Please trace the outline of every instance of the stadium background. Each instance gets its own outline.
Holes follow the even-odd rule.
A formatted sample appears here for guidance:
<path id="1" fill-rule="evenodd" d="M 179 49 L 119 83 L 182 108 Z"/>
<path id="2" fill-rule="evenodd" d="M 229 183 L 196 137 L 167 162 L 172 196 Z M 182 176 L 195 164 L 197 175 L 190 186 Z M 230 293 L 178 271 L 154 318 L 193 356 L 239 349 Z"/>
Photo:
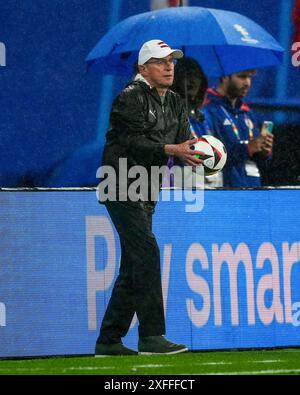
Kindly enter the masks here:
<path id="1" fill-rule="evenodd" d="M 41 0 L 11 0 L 1 4 L 0 20 L 1 24 L 0 41 L 5 44 L 7 53 L 6 66 L 0 68 L 1 93 L 0 98 L 0 121 L 1 127 L 0 150 L 0 185 L 8 187 L 27 186 L 83 186 L 96 184 L 95 172 L 99 164 L 112 100 L 127 81 L 123 78 L 94 75 L 86 72 L 85 57 L 98 41 L 112 25 L 129 16 L 150 10 L 155 1 L 145 0 L 70 0 L 66 1 L 54 0 L 50 2 Z M 248 101 L 255 103 L 259 110 L 258 118 L 274 120 L 276 140 L 273 162 L 266 175 L 266 183 L 276 185 L 299 185 L 300 118 L 299 111 L 300 81 L 298 68 L 291 66 L 291 49 L 294 28 L 291 17 L 294 0 L 270 0 L 258 1 L 238 0 L 190 0 L 189 5 L 226 9 L 244 14 L 263 26 L 277 39 L 286 50 L 285 64 L 276 69 L 261 70 L 256 78 Z"/>
<path id="2" fill-rule="evenodd" d="M 44 1 L 40 0 L 30 1 L 11 0 L 0 5 L 0 41 L 6 46 L 6 67 L 0 67 L 1 94 L 0 183 L 2 189 L 0 196 L 1 259 L 0 264 L 0 357 L 92 353 L 97 330 L 108 299 L 119 258 L 119 248 L 116 235 L 111 234 L 108 242 L 100 235 L 89 232 L 89 218 L 106 218 L 105 212 L 98 206 L 94 191 L 26 192 L 5 191 L 5 187 L 76 187 L 96 185 L 95 173 L 99 164 L 112 99 L 127 81 L 122 78 L 94 75 L 86 72 L 85 57 L 103 34 L 116 22 L 134 14 L 150 10 L 151 1 L 93 0 Z M 165 261 L 171 246 L 175 252 L 170 261 L 167 309 L 169 329 L 172 339 L 185 342 L 193 349 L 266 347 L 299 345 L 299 256 L 299 191 L 287 188 L 276 191 L 207 191 L 205 209 L 195 217 L 184 212 L 182 204 L 171 205 L 161 204 L 156 217 L 156 231 Z M 290 50 L 293 30 L 291 18 L 292 0 L 245 1 L 241 0 L 190 0 L 189 5 L 221 8 L 242 13 L 265 27 L 286 49 L 285 63 L 278 69 L 260 70 L 248 100 L 261 118 L 275 121 L 276 140 L 272 164 L 264 175 L 265 184 L 299 186 L 300 142 L 299 94 L 300 90 L 299 68 L 292 67 Z M 214 320 L 217 314 L 212 307 L 203 326 L 194 324 L 185 303 L 188 299 L 194 301 L 194 315 L 204 314 L 205 299 L 196 291 L 202 278 L 207 282 L 212 303 L 215 284 L 211 272 L 197 259 L 188 265 L 187 252 L 196 242 L 207 252 L 209 269 L 212 267 L 212 246 L 229 244 L 234 252 L 241 243 L 249 247 L 253 271 L 255 324 L 249 324 L 244 265 L 240 262 L 237 273 L 239 325 L 232 321 L 230 275 L 224 264 L 220 280 L 222 295 L 223 323 L 219 327 Z M 256 293 L 260 283 L 267 321 L 261 322 Z M 89 280 L 105 284 L 93 296 L 89 295 Z M 134 345 L 136 340 L 136 324 L 126 339 L 127 344 Z M 108 245 L 116 242 L 111 258 L 111 268 L 107 271 Z M 92 325 L 89 297 L 93 297 L 97 308 Z M 258 267 L 257 258 L 262 246 L 268 248 Z M 286 284 L 285 270 L 292 267 L 290 284 Z M 188 269 L 193 277 L 188 281 Z"/>

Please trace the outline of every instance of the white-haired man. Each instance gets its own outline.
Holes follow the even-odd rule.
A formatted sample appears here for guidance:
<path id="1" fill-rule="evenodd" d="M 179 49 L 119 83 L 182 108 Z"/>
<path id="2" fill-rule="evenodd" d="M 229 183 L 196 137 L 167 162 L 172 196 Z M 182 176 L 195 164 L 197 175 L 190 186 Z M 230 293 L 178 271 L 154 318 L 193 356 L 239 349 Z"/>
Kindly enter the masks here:
<path id="1" fill-rule="evenodd" d="M 173 354 L 187 351 L 187 346 L 170 342 L 165 337 L 165 323 L 160 266 L 160 252 L 152 228 L 152 216 L 154 212 L 156 197 L 151 196 L 151 179 L 144 180 L 148 188 L 140 187 L 140 198 L 136 201 L 130 197 L 129 189 L 135 179 L 126 176 L 127 192 L 126 197 L 120 183 L 116 183 L 112 199 L 108 199 L 106 193 L 100 193 L 99 200 L 104 203 L 119 235 L 121 247 L 121 265 L 108 306 L 103 319 L 95 350 L 95 355 L 134 355 L 138 353 L 124 346 L 121 339 L 127 334 L 135 312 L 139 322 L 138 352 L 144 354 Z M 197 141 L 191 138 L 186 112 L 179 95 L 169 90 L 174 78 L 174 60 L 183 56 L 181 50 L 171 49 L 163 40 L 152 40 L 144 43 L 139 52 L 137 77 L 120 94 L 114 102 L 110 116 L 110 126 L 107 133 L 102 165 L 111 166 L 116 172 L 118 181 L 121 170 L 119 158 L 126 158 L 128 169 L 134 166 L 141 166 L 151 175 L 151 167 L 166 165 L 170 155 L 174 156 L 187 165 L 196 166 L 204 162 L 196 157 L 192 145 Z"/>

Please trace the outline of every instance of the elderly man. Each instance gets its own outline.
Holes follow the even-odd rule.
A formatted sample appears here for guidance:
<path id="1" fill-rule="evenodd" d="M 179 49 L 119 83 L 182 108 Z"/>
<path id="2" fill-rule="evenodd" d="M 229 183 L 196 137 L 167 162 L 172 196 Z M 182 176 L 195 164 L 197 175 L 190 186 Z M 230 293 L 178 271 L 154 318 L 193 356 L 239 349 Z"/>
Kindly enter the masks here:
<path id="1" fill-rule="evenodd" d="M 173 82 L 174 74 L 174 60 L 183 56 L 181 50 L 171 49 L 163 40 L 152 40 L 144 43 L 139 52 L 138 63 L 138 73 L 134 81 L 129 84 L 114 101 L 110 117 L 110 126 L 107 134 L 103 157 L 103 165 L 112 167 L 117 174 L 115 187 L 109 184 L 99 192 L 99 202 L 104 203 L 119 235 L 121 247 L 121 262 L 119 274 L 114 285 L 113 292 L 103 319 L 95 350 L 95 356 L 112 355 L 136 355 L 135 351 L 124 346 L 121 339 L 127 334 L 135 312 L 139 322 L 138 352 L 142 354 L 174 354 L 186 351 L 186 346 L 168 341 L 165 337 L 165 323 L 160 266 L 160 252 L 152 228 L 152 221 L 158 190 L 153 195 L 151 175 L 151 167 L 167 165 L 168 156 L 175 156 L 187 165 L 196 166 L 204 162 L 196 158 L 193 144 L 197 141 L 191 138 L 186 112 L 180 97 L 169 89 Z M 141 183 L 138 198 L 131 195 L 134 179 L 127 175 L 119 178 L 125 164 L 129 170 L 138 165 L 146 170 L 147 176 Z M 106 193 L 108 189 L 113 189 L 113 193 Z"/>

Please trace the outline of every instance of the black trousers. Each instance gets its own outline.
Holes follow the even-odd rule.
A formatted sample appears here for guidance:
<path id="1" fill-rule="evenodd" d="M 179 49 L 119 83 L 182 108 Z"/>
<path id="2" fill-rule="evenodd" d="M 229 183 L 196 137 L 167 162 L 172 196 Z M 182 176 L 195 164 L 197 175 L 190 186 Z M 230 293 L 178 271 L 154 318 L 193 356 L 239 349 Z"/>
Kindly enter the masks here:
<path id="1" fill-rule="evenodd" d="M 139 336 L 153 336 L 165 334 L 165 320 L 164 315 L 160 265 L 160 252 L 154 235 L 152 231 L 152 217 L 154 210 L 150 204 L 138 203 L 134 205 L 123 202 L 106 202 L 106 207 L 120 238 L 121 250 L 121 261 L 119 274 L 116 280 L 108 306 L 103 319 L 97 343 L 117 343 L 125 336 L 129 328 L 135 312 L 139 322 Z"/>

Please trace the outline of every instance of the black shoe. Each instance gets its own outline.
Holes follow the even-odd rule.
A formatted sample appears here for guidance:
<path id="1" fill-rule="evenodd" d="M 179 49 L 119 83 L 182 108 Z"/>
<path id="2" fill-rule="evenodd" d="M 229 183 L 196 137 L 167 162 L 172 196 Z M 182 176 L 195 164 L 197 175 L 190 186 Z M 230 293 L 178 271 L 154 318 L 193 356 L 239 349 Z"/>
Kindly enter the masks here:
<path id="1" fill-rule="evenodd" d="M 189 350 L 185 345 L 173 343 L 164 338 L 164 336 L 150 336 L 148 337 L 142 337 L 139 339 L 138 346 L 139 354 L 143 355 L 160 354 L 174 354 L 181 353 Z"/>
<path id="2" fill-rule="evenodd" d="M 133 355 L 137 355 L 138 353 L 137 352 L 126 347 L 120 342 L 120 343 L 109 344 L 97 343 L 96 342 L 95 353 L 95 357 L 112 356 L 120 356 Z"/>

